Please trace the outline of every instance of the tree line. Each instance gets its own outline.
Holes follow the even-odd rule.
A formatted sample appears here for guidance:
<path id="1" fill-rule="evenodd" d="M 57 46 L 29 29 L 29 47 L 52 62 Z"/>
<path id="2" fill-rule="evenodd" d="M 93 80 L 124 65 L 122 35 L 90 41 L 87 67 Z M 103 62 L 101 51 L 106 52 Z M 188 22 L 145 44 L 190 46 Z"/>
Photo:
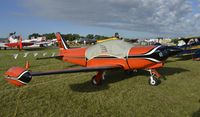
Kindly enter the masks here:
<path id="1" fill-rule="evenodd" d="M 110 37 L 99 35 L 91 34 L 85 35 L 87 36 L 82 36 L 78 34 L 73 34 L 69 33 L 71 34 L 61 34 L 62 38 L 63 38 L 70 41 L 76 40 L 82 38 L 94 39 L 99 40 L 106 39 L 104 38 L 108 38 Z M 28 36 L 30 40 L 31 38 L 32 37 L 37 38 L 38 37 L 45 36 L 47 40 L 53 39 L 57 38 L 55 37 L 55 33 L 44 33 L 46 34 L 32 33 L 34 34 L 31 34 Z"/>

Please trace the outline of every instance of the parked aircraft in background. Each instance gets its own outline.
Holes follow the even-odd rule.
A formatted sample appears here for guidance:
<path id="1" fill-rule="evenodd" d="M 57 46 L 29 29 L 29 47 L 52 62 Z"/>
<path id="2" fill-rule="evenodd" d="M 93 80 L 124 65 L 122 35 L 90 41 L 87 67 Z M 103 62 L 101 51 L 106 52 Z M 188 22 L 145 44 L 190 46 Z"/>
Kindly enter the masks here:
<path id="1" fill-rule="evenodd" d="M 196 60 L 200 59 L 199 50 L 200 52 L 200 38 L 182 38 L 178 40 L 180 41 L 184 41 L 185 44 L 180 46 L 179 47 L 184 50 L 182 52 L 177 55 L 182 57 L 187 56 L 192 56 L 193 59 Z"/>
<path id="2" fill-rule="evenodd" d="M 98 41 L 96 39 L 82 38 L 78 40 L 77 39 L 77 43 L 86 44 L 94 44 Z"/>
<path id="3" fill-rule="evenodd" d="M 97 43 L 101 43 L 106 41 L 115 40 L 119 40 L 119 38 L 113 37 L 111 38 L 100 40 L 98 40 Z"/>
<path id="4" fill-rule="evenodd" d="M 200 60 L 200 49 L 198 49 L 198 51 L 197 49 L 193 55 L 192 54 L 192 59 L 198 61 Z"/>
<path id="5" fill-rule="evenodd" d="M 119 40 L 123 38 L 120 38 L 119 33 L 116 32 L 113 36 L 113 37 L 105 39 L 99 40 L 97 40 L 97 43 L 101 43 L 106 41 L 115 40 Z"/>
<path id="6" fill-rule="evenodd" d="M 25 42 L 22 40 L 22 36 L 21 35 L 19 36 L 15 36 L 15 32 L 14 35 L 10 35 L 8 39 L 9 41 L 9 43 L 4 44 L 9 47 L 16 47 L 21 50 L 24 46 L 30 46 L 35 44 L 31 42 Z"/>
<path id="7" fill-rule="evenodd" d="M 23 42 L 24 42 L 34 43 L 35 44 L 30 47 L 47 47 L 50 42 L 46 41 L 46 38 L 44 37 L 36 37 L 38 38 L 34 38 L 23 40 Z"/>
<path id="8" fill-rule="evenodd" d="M 10 37 L 9 35 L 8 40 L 7 42 L 1 42 L 0 44 L 0 48 L 4 48 L 4 49 L 17 47 L 17 48 L 21 50 L 24 47 L 32 48 L 39 47 L 46 47 L 51 45 L 52 44 L 56 43 L 57 39 L 56 41 L 54 40 L 46 41 L 45 37 L 39 37 L 30 39 L 22 40 L 22 36 L 18 36 L 14 35 L 17 33 L 13 32 L 15 33 L 10 33 Z"/>
<path id="9" fill-rule="evenodd" d="M 156 70 L 156 69 L 164 66 L 165 61 L 168 57 L 176 54 L 182 50 L 176 47 L 158 46 L 134 46 L 131 44 L 122 40 L 114 40 L 102 42 L 86 48 L 70 48 L 65 41 L 61 37 L 60 33 L 56 33 L 57 38 L 59 47 L 59 54 L 58 56 L 42 58 L 45 59 L 52 58 L 56 58 L 63 61 L 79 65 L 83 67 L 60 70 L 41 72 L 37 72 L 29 71 L 28 68 L 17 67 L 13 67 L 8 70 L 5 74 L 7 78 L 6 79 L 11 83 L 17 86 L 21 86 L 25 85 L 30 82 L 33 76 L 38 76 L 69 73 L 84 72 L 88 72 L 97 71 L 96 75 L 92 77 L 92 83 L 95 85 L 100 85 L 104 79 L 105 71 L 110 70 L 114 70 L 119 69 L 129 71 L 138 70 L 142 69 L 150 72 L 149 84 L 156 87 L 160 82 L 159 77 L 161 76 Z"/>
<path id="10" fill-rule="evenodd" d="M 13 48 L 16 47 L 20 50 L 25 46 L 30 46 L 34 44 L 35 43 L 30 42 L 26 42 L 22 41 L 22 36 L 21 35 L 19 36 L 14 35 L 17 33 L 13 32 L 15 33 L 10 33 L 10 36 L 8 38 L 8 42 L 6 43 L 2 43 L 1 42 L 0 47 L 6 48 L 5 49 L 9 47 L 9 48 Z"/>
<path id="11" fill-rule="evenodd" d="M 6 38 L 1 38 L 0 41 L 0 51 L 2 49 L 6 50 L 7 49 L 7 45 L 6 47 L 5 43 L 8 43 L 8 39 Z"/>

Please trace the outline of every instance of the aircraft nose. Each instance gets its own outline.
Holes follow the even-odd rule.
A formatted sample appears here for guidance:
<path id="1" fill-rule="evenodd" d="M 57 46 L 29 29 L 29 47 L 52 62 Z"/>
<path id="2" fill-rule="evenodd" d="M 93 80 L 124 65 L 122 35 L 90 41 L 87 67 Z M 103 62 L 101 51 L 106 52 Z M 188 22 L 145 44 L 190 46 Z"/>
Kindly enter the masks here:
<path id="1" fill-rule="evenodd" d="M 168 46 L 167 49 L 169 57 L 172 56 L 173 56 L 181 52 L 183 50 L 179 48 L 174 46 Z"/>

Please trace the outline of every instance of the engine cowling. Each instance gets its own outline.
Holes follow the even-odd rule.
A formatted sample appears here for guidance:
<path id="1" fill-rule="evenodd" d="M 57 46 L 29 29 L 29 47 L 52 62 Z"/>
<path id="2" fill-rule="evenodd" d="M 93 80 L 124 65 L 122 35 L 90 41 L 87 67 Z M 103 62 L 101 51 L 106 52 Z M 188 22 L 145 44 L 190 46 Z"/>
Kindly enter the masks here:
<path id="1" fill-rule="evenodd" d="M 32 78 L 32 76 L 28 70 L 24 68 L 18 67 L 13 67 L 9 69 L 7 70 L 9 71 L 5 72 L 6 78 L 7 81 L 12 84 L 19 87 L 19 86 L 23 86 L 30 82 Z"/>

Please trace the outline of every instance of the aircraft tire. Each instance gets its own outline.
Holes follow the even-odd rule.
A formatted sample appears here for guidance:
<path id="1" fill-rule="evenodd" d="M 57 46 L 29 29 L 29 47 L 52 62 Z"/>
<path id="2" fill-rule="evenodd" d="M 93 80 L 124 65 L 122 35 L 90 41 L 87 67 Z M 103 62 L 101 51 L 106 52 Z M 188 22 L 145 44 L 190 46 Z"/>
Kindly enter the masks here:
<path id="1" fill-rule="evenodd" d="M 95 79 L 96 75 L 93 76 L 91 81 L 93 85 L 97 86 L 102 84 L 102 78 L 98 83 Z"/>
<path id="2" fill-rule="evenodd" d="M 156 86 L 160 84 L 161 83 L 160 79 L 159 79 L 155 77 L 151 76 L 149 79 L 149 85 L 154 86 Z"/>

